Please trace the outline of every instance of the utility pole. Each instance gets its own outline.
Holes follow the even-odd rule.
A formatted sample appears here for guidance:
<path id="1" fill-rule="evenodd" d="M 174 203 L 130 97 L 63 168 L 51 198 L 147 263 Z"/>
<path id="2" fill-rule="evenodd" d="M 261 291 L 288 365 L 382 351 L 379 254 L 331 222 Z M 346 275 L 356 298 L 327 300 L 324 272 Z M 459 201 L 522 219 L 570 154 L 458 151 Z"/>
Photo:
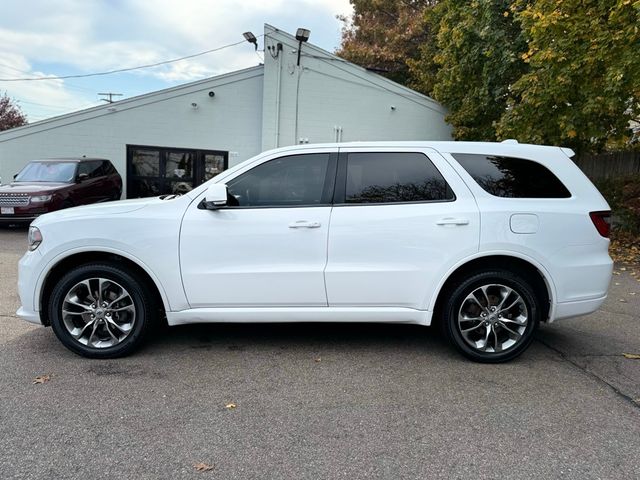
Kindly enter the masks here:
<path id="1" fill-rule="evenodd" d="M 98 93 L 98 95 L 107 96 L 109 97 L 107 98 L 101 98 L 101 100 L 106 102 L 108 103 L 112 103 L 114 102 L 113 97 L 118 96 L 123 96 L 123 94 L 119 93 L 115 93 L 108 92 L 104 93 Z"/>

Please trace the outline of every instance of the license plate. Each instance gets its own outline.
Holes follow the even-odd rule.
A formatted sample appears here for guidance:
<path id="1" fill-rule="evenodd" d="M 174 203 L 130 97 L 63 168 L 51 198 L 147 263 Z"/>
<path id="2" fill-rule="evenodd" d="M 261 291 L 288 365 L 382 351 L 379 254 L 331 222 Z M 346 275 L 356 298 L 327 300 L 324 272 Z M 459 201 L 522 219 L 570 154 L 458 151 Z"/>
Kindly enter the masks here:
<path id="1" fill-rule="evenodd" d="M 0 207 L 0 214 L 8 214 L 13 215 L 14 213 L 14 207 Z"/>

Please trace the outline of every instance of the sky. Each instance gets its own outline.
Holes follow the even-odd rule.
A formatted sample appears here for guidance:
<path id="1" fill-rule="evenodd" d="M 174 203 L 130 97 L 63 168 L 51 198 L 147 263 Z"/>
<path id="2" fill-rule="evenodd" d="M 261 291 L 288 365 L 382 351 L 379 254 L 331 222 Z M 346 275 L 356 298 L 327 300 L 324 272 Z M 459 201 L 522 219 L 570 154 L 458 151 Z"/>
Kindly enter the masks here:
<path id="1" fill-rule="evenodd" d="M 142 65 L 181 57 L 242 41 L 242 32 L 251 31 L 257 36 L 263 33 L 264 22 L 293 34 L 299 26 L 311 30 L 309 42 L 331 52 L 339 46 L 342 23 L 336 15 L 350 15 L 352 9 L 348 0 L 271 0 L 262 2 L 221 0 L 3 0 L 0 15 L 0 93 L 6 93 L 18 103 L 30 123 L 80 109 L 103 104 L 98 93 L 105 92 L 122 93 L 121 99 L 252 66 L 262 63 L 262 52 L 255 52 L 252 45 L 244 43 L 195 58 L 159 67 L 103 76 L 62 80 L 20 81 L 5 81 L 9 79 L 85 74 Z M 259 49 L 263 48 L 262 40 L 258 38 Z"/>

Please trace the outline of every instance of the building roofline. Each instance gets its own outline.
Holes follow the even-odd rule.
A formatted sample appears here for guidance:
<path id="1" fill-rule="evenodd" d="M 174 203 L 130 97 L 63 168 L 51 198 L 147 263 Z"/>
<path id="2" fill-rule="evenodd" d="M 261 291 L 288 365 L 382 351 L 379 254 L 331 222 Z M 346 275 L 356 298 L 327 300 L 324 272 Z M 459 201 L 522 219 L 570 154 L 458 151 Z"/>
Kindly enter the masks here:
<path id="1" fill-rule="evenodd" d="M 401 91 L 402 93 L 414 96 L 416 99 L 426 101 L 432 104 L 433 107 L 437 107 L 442 113 L 447 113 L 446 109 L 438 102 L 432 98 L 396 82 L 340 57 L 311 43 L 305 43 L 305 49 L 310 49 L 320 54 L 329 61 L 339 62 L 348 68 L 351 68 L 374 79 L 381 84 L 379 87 L 385 89 L 384 85 Z M 299 41 L 291 34 L 269 24 L 265 23 L 265 39 L 270 31 L 288 38 L 296 47 Z M 305 57 L 303 52 L 302 57 Z"/>
<path id="2" fill-rule="evenodd" d="M 0 132 L 0 142 L 8 140 L 14 137 L 19 137 L 24 135 L 28 130 L 41 127 L 46 127 L 42 130 L 48 130 L 47 125 L 70 120 L 78 116 L 107 111 L 111 108 L 116 108 L 119 110 L 132 108 L 145 101 L 157 96 L 180 92 L 186 90 L 191 90 L 201 85 L 207 85 L 214 81 L 227 80 L 232 80 L 236 77 L 243 77 L 250 78 L 258 75 L 250 75 L 258 71 L 263 72 L 264 65 L 258 65 L 256 66 L 247 68 L 182 84 L 164 89 L 154 91 L 106 104 L 79 110 L 65 114 L 52 117 L 39 121 Z M 51 126 L 51 128 L 57 128 L 57 126 Z"/>

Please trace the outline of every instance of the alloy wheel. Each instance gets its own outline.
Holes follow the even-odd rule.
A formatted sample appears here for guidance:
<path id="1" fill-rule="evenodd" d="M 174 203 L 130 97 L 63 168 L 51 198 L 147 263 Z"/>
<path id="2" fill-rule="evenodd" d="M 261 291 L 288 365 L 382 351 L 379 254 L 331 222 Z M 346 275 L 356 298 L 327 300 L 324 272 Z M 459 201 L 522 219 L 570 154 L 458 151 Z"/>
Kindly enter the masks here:
<path id="1" fill-rule="evenodd" d="M 520 294 L 511 288 L 500 284 L 486 284 L 474 289 L 461 303 L 458 314 L 458 328 L 465 342 L 475 350 L 485 353 L 498 353 L 511 349 L 521 341 L 529 321 L 529 312 L 526 304 Z"/>

